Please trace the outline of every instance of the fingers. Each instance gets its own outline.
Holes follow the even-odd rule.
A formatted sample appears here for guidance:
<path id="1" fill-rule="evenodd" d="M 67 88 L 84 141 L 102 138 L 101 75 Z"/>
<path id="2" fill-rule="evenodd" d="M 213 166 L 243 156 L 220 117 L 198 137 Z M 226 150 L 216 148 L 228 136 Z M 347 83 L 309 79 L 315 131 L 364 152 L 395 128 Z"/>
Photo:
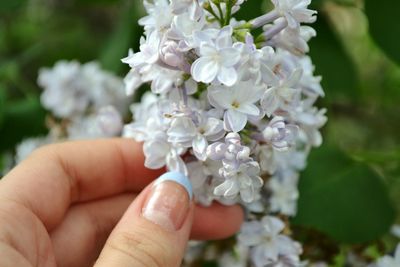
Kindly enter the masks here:
<path id="1" fill-rule="evenodd" d="M 243 209 L 239 205 L 231 206 L 224 206 L 218 203 L 214 203 L 210 207 L 196 206 L 194 213 L 194 218 L 191 236 L 192 239 L 203 240 L 214 240 L 223 239 L 229 237 L 233 235 L 239 230 L 244 219 Z"/>
<path id="2" fill-rule="evenodd" d="M 99 254 L 111 232 L 135 197 L 133 194 L 124 194 L 117 196 L 86 203 L 78 204 L 70 208 L 63 221 L 51 234 L 51 238 L 57 262 L 57 266 L 61 267 L 76 266 L 92 266 Z M 195 206 L 194 219 L 190 238 L 203 240 L 227 238 L 237 232 L 243 219 L 243 214 L 242 209 L 238 206 L 233 206 L 227 207 L 216 203 L 209 207 Z"/>
<path id="3" fill-rule="evenodd" d="M 191 191 L 190 184 L 187 178 L 182 175 L 175 173 L 173 174 L 169 173 L 161 178 L 160 178 L 153 184 L 147 187 L 135 200 L 129 208 L 110 236 L 98 260 L 95 265 L 97 267 L 106 267 L 110 266 L 119 267 L 176 267 L 180 266 L 192 225 L 193 215 L 193 203 L 191 199 Z"/>
<path id="4" fill-rule="evenodd" d="M 133 194 L 125 194 L 97 201 L 77 205 L 72 207 L 67 214 L 61 225 L 55 229 L 51 234 L 51 238 L 58 267 L 81 266 L 92 266 L 97 258 L 105 242 L 112 230 L 120 219 L 127 208 L 135 197 Z"/>
<path id="5" fill-rule="evenodd" d="M 159 175 L 160 171 L 152 171 L 145 168 L 141 144 L 125 139 L 113 139 L 109 140 L 72 142 L 62 144 L 52 145 L 41 149 L 8 174 L 1 183 L 0 190 L 0 198 L 13 201 L 25 206 L 38 216 L 49 231 L 60 223 L 69 206 L 73 203 L 111 196 L 128 191 L 139 191 L 153 179 Z"/>

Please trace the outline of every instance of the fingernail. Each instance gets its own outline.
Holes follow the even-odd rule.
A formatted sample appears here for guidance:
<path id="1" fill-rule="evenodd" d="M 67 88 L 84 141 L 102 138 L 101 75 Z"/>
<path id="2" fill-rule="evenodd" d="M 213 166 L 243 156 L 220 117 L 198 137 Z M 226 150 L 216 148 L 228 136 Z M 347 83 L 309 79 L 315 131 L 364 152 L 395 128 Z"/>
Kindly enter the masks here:
<path id="1" fill-rule="evenodd" d="M 169 231 L 176 231 L 180 229 L 188 214 L 191 200 L 192 198 L 192 188 L 189 179 L 183 174 L 176 172 L 168 172 L 158 178 L 153 185 L 153 187 L 146 200 L 142 210 L 142 216 Z"/>

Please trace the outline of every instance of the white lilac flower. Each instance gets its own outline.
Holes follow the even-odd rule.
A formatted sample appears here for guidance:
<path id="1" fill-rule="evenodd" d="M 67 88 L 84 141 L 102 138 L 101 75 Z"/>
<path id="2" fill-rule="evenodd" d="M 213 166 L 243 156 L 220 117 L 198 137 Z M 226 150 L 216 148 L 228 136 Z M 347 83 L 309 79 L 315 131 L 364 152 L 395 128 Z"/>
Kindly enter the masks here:
<path id="1" fill-rule="evenodd" d="M 238 71 L 239 75 L 239 80 L 243 81 L 247 81 L 252 80 L 256 84 L 262 81 L 265 83 L 268 83 L 275 79 L 275 74 L 273 73 L 275 52 L 272 47 L 266 46 L 260 49 L 257 49 L 254 43 L 253 37 L 249 34 L 246 34 L 246 43 L 237 42 L 233 46 L 241 52 L 241 59 L 240 66 Z"/>
<path id="2" fill-rule="evenodd" d="M 219 170 L 222 166 L 221 162 L 210 160 L 205 161 L 194 161 L 187 164 L 188 171 L 190 180 L 192 184 L 193 192 L 196 201 L 201 204 L 205 206 L 209 206 L 217 198 L 214 194 L 214 188 L 224 180 L 219 174 Z"/>
<path id="3" fill-rule="evenodd" d="M 203 39 L 199 48 L 199 57 L 192 65 L 191 72 L 193 79 L 198 82 L 211 83 L 216 79 L 220 82 L 228 86 L 231 86 L 237 82 L 237 72 L 234 66 L 240 61 L 240 52 L 236 49 L 232 47 L 232 36 L 233 30 L 231 26 L 226 26 L 221 30 L 216 38 L 213 42 L 206 42 L 209 40 Z"/>
<path id="4" fill-rule="evenodd" d="M 298 126 L 290 124 L 286 124 L 283 117 L 277 116 L 272 119 L 268 125 L 263 131 L 262 133 L 265 141 L 270 144 L 276 149 L 280 151 L 284 151 L 290 148 L 291 145 L 294 144 L 298 131 Z"/>
<path id="5" fill-rule="evenodd" d="M 222 138 L 225 133 L 222 121 L 216 118 L 210 117 L 205 113 L 198 113 L 194 112 L 188 116 L 184 115 L 179 115 L 172 119 L 170 127 L 167 132 L 168 136 L 168 141 L 174 143 L 180 143 L 186 147 L 192 147 L 195 155 L 199 160 L 203 161 L 207 158 L 206 152 L 209 141 L 216 141 Z"/>
<path id="6" fill-rule="evenodd" d="M 394 256 L 385 256 L 379 259 L 376 264 L 376 267 L 396 267 L 400 266 L 400 244 L 399 244 L 396 249 Z"/>
<path id="7" fill-rule="evenodd" d="M 62 118 L 70 118 L 83 116 L 90 110 L 97 110 L 108 105 L 114 105 L 118 107 L 120 112 L 124 112 L 126 107 L 126 97 L 122 80 L 118 77 L 108 72 L 101 69 L 98 63 L 94 62 L 90 62 L 82 65 L 75 61 L 68 62 L 66 61 L 60 61 L 55 65 L 53 69 L 42 69 L 39 74 L 38 83 L 44 90 L 41 96 L 41 101 L 44 107 L 50 110 L 56 116 Z"/>
<path id="8" fill-rule="evenodd" d="M 304 267 L 308 266 L 305 262 L 301 262 L 300 258 L 298 255 L 294 254 L 290 255 L 281 255 L 279 256 L 277 261 L 272 261 L 269 263 L 265 265 L 262 266 L 264 267 Z"/>
<path id="9" fill-rule="evenodd" d="M 296 97 L 296 95 L 300 93 L 300 89 L 296 88 L 299 84 L 302 74 L 302 69 L 296 69 L 286 80 L 285 78 L 280 80 L 271 87 L 266 90 L 261 100 L 261 105 L 264 110 L 268 116 L 270 116 L 279 110 L 288 110 L 292 104 Z"/>
<path id="10" fill-rule="evenodd" d="M 182 173 L 188 175 L 187 168 L 181 156 L 187 151 L 181 147 L 176 147 L 171 144 L 167 141 L 167 137 L 165 133 L 161 132 L 156 132 L 152 138 L 144 142 L 143 149 L 145 157 L 145 167 L 152 169 L 159 169 L 166 166 L 168 170 Z"/>
<path id="11" fill-rule="evenodd" d="M 178 50 L 178 43 L 172 40 L 166 40 L 160 44 L 159 55 L 160 56 L 160 60 L 167 65 L 174 68 L 182 69 L 185 63 L 184 57 L 183 53 Z"/>
<path id="12" fill-rule="evenodd" d="M 260 173 L 260 168 L 258 163 L 254 161 L 240 163 L 239 168 L 233 168 L 229 165 L 224 166 L 220 171 L 224 175 L 225 181 L 214 189 L 214 194 L 228 199 L 236 199 L 239 194 L 244 203 L 250 203 L 257 199 L 259 191 L 263 184 L 263 181 L 259 175 Z"/>
<path id="13" fill-rule="evenodd" d="M 105 106 L 98 111 L 97 116 L 97 122 L 99 129 L 104 135 L 106 137 L 111 137 L 120 135 L 121 132 L 123 128 L 123 120 L 121 115 L 118 111 L 114 106 Z"/>
<path id="14" fill-rule="evenodd" d="M 134 95 L 137 90 L 142 84 L 143 83 L 141 77 L 140 73 L 135 69 L 131 69 L 124 79 L 125 88 L 125 92 L 127 96 L 131 96 Z"/>
<path id="15" fill-rule="evenodd" d="M 296 215 L 297 207 L 297 202 L 299 195 L 297 185 L 299 176 L 297 172 L 287 170 L 281 172 L 274 176 L 269 180 L 267 184 L 267 188 L 271 191 L 270 206 L 270 212 L 278 212 L 285 215 L 292 216 Z"/>
<path id="16" fill-rule="evenodd" d="M 314 23 L 316 20 L 315 14 L 318 12 L 308 9 L 308 7 L 312 0 L 271 0 L 274 5 L 275 5 L 275 9 L 279 14 L 285 18 L 290 28 L 295 28 L 300 26 L 300 23 Z"/>
<path id="17" fill-rule="evenodd" d="M 123 80 L 113 74 L 110 73 L 101 69 L 100 65 L 96 62 L 90 62 L 85 64 L 81 66 L 82 78 L 87 84 L 88 88 L 85 89 L 89 94 L 91 106 L 96 110 L 97 110 L 110 105 L 114 106 L 119 112 L 124 113 L 127 107 L 127 100 L 124 88 Z"/>
<path id="18" fill-rule="evenodd" d="M 258 156 L 258 160 L 262 174 L 267 174 L 271 175 L 274 174 L 278 167 L 278 165 L 276 161 L 276 156 L 277 150 L 273 149 L 272 146 L 264 144 L 265 145 L 258 145 L 256 148 L 256 153 Z"/>
<path id="19" fill-rule="evenodd" d="M 239 245 L 238 245 L 234 247 L 232 251 L 228 251 L 222 254 L 222 256 L 218 258 L 218 266 L 221 267 L 247 267 L 248 257 L 249 252 L 247 247 Z"/>
<path id="20" fill-rule="evenodd" d="M 205 112 L 201 113 L 189 111 L 189 114 L 175 114 L 173 119 L 171 121 L 171 125 L 167 132 L 168 136 L 168 141 L 174 143 L 179 143 L 186 147 L 192 147 L 195 155 L 198 159 L 204 161 L 207 157 L 206 151 L 208 146 L 208 141 L 216 141 L 222 138 L 225 133 L 222 121 L 216 118 L 210 117 Z"/>
<path id="21" fill-rule="evenodd" d="M 311 58 L 307 56 L 305 56 L 300 59 L 299 63 L 303 69 L 303 73 L 302 77 L 300 81 L 300 84 L 305 94 L 312 94 L 318 96 L 323 97 L 326 95 L 325 94 L 322 88 L 321 83 L 322 78 L 319 76 L 314 76 L 314 72 L 315 68 L 313 64 L 312 63 Z"/>
<path id="22" fill-rule="evenodd" d="M 208 92 L 208 98 L 210 102 L 215 108 L 224 110 L 224 121 L 226 129 L 235 132 L 243 130 L 247 123 L 249 116 L 259 116 L 261 112 L 259 107 L 256 104 L 260 99 L 263 93 L 262 88 L 253 84 L 250 80 L 249 82 L 240 82 L 231 87 L 227 87 L 218 85 L 209 87 Z"/>
<path id="23" fill-rule="evenodd" d="M 162 132 L 166 130 L 168 126 L 165 118 L 160 110 L 160 106 L 163 105 L 162 100 L 155 95 L 151 93 L 147 93 L 142 97 L 142 101 L 138 104 L 133 104 L 131 107 L 131 111 L 133 115 L 134 120 L 132 123 L 125 125 L 123 132 L 123 136 L 126 137 L 133 138 L 139 142 L 150 140 L 158 131 Z"/>
<path id="24" fill-rule="evenodd" d="M 142 37 L 140 40 L 140 51 L 136 53 L 130 50 L 128 56 L 122 59 L 122 62 L 128 64 L 132 68 L 140 68 L 146 65 L 151 64 L 155 64 L 159 59 L 159 50 L 161 39 L 159 33 L 153 30 L 147 37 L 148 38 Z"/>
<path id="25" fill-rule="evenodd" d="M 115 107 L 111 106 L 105 106 L 97 111 L 97 112 L 84 117 L 73 118 L 67 128 L 68 138 L 72 140 L 102 138 L 111 137 L 119 136 L 123 128 L 123 123 L 121 115 Z"/>
<path id="26" fill-rule="evenodd" d="M 81 114 L 85 111 L 89 104 L 90 100 L 88 92 L 89 89 L 83 78 L 82 80 L 81 66 L 78 62 L 74 61 L 69 62 L 65 61 L 60 61 L 55 65 L 53 69 L 41 69 L 39 74 L 38 83 L 44 90 L 41 96 L 41 102 L 43 106 L 51 111 L 55 116 L 62 118 L 67 118 Z"/>
<path id="27" fill-rule="evenodd" d="M 173 13 L 179 15 L 183 13 L 187 13 L 190 17 L 191 19 L 196 20 L 203 15 L 204 10 L 203 10 L 202 6 L 205 1 L 206 0 L 170 0 Z"/>
<path id="28" fill-rule="evenodd" d="M 294 55 L 301 56 L 309 52 L 308 42 L 311 38 L 316 36 L 316 31 L 312 28 L 308 26 L 302 26 L 298 28 L 286 28 L 267 42 L 268 45 L 272 45 L 276 47 L 282 48 L 294 54 Z"/>
<path id="29" fill-rule="evenodd" d="M 175 17 L 174 17 L 173 21 L 171 25 L 171 29 L 167 33 L 168 37 L 179 42 L 179 46 L 178 47 L 180 51 L 188 51 L 196 46 L 195 44 L 194 37 L 195 32 L 200 31 L 205 27 L 205 21 L 202 17 L 197 20 L 193 20 L 188 13 L 184 13 Z"/>
<path id="30" fill-rule="evenodd" d="M 169 4 L 169 0 L 152 0 L 152 4 L 149 0 L 144 0 L 143 2 L 148 15 L 144 17 L 139 20 L 139 24 L 143 26 L 147 32 L 158 31 L 162 32 L 169 28 L 170 25 L 173 18 L 173 13 L 171 5 Z"/>
<path id="31" fill-rule="evenodd" d="M 68 139 L 73 140 L 94 139 L 103 137 L 101 132 L 99 128 L 97 117 L 95 114 L 91 114 L 91 115 L 83 117 L 76 117 L 71 120 L 67 127 L 67 131 Z"/>
<path id="32" fill-rule="evenodd" d="M 225 142 L 216 142 L 210 145 L 207 149 L 207 155 L 210 159 L 223 162 L 223 164 L 228 166 L 231 168 L 238 168 L 242 162 L 248 162 L 253 160 L 250 156 L 250 148 L 241 144 L 241 139 L 239 133 L 229 133 L 225 138 Z"/>
<path id="33" fill-rule="evenodd" d="M 227 199 L 236 199 L 239 195 L 244 202 L 249 203 L 256 199 L 259 191 L 263 184 L 263 180 L 259 177 L 260 171 L 259 164 L 250 157 L 250 150 L 247 146 L 242 146 L 239 135 L 235 133 L 229 133 L 225 139 L 225 143 L 219 142 L 214 143 L 208 147 L 207 152 L 208 157 L 213 160 L 222 160 L 223 166 L 219 171 L 220 175 L 224 177 L 225 181 L 216 187 L 214 191 L 215 195 L 223 197 Z"/>
<path id="34" fill-rule="evenodd" d="M 291 266 L 289 265 L 274 265 L 274 263 L 278 262 L 282 259 L 293 258 L 292 261 L 299 261 L 299 256 L 302 252 L 301 246 L 292 240 L 287 236 L 281 234 L 285 226 L 281 220 L 275 217 L 269 216 L 265 216 L 259 221 L 252 221 L 244 223 L 238 236 L 238 239 L 240 243 L 251 248 L 251 257 L 252 261 L 256 267 L 275 266 Z"/>
<path id="35" fill-rule="evenodd" d="M 299 125 L 300 129 L 300 133 L 304 134 L 306 138 L 306 142 L 313 146 L 317 147 L 322 144 L 322 136 L 319 130 L 326 122 L 327 118 L 325 114 L 327 110 L 325 109 L 318 110 L 318 109 L 313 107 L 309 109 L 302 112 L 295 113 L 295 118 Z"/>

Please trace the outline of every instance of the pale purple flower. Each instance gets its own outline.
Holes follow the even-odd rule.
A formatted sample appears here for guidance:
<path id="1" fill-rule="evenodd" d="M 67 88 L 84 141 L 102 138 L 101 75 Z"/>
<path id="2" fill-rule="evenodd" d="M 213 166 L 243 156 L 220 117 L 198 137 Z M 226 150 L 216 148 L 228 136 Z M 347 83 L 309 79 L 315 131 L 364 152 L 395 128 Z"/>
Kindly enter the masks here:
<path id="1" fill-rule="evenodd" d="M 295 99 L 296 95 L 300 93 L 300 89 L 297 89 L 302 75 L 302 69 L 296 69 L 286 80 L 285 78 L 280 80 L 275 84 L 271 87 L 266 90 L 262 98 L 261 102 L 261 106 L 264 110 L 268 116 L 270 116 L 275 113 L 278 109 L 287 110 Z"/>
<path id="2" fill-rule="evenodd" d="M 173 119 L 172 119 L 170 127 L 167 132 L 168 136 L 168 141 L 174 143 L 180 143 L 186 147 L 192 147 L 195 155 L 199 160 L 204 161 L 207 157 L 206 152 L 208 145 L 208 141 L 216 141 L 220 139 L 224 136 L 225 132 L 223 126 L 223 122 L 217 118 L 209 117 L 204 113 L 199 114 L 193 113 L 192 116 L 184 116 L 186 115 L 177 116 Z"/>
<path id="3" fill-rule="evenodd" d="M 278 212 L 285 215 L 292 216 L 296 215 L 297 207 L 297 202 L 299 195 L 297 186 L 299 177 L 298 173 L 286 170 L 279 173 L 271 178 L 268 183 L 267 187 L 272 193 L 269 203 L 271 212 Z"/>
<path id="4" fill-rule="evenodd" d="M 273 266 L 268 264 L 279 261 L 283 257 L 297 257 L 302 253 L 300 245 L 281 233 L 285 226 L 281 220 L 275 217 L 269 216 L 265 216 L 259 221 L 244 222 L 240 234 L 238 235 L 238 239 L 241 244 L 251 247 L 251 257 L 252 261 L 256 267 Z"/>
<path id="5" fill-rule="evenodd" d="M 284 117 L 277 116 L 272 119 L 268 125 L 263 131 L 263 136 L 265 141 L 270 144 L 276 149 L 280 151 L 284 151 L 290 148 L 292 144 L 294 144 L 298 131 L 298 126 L 290 124 L 286 124 Z"/>

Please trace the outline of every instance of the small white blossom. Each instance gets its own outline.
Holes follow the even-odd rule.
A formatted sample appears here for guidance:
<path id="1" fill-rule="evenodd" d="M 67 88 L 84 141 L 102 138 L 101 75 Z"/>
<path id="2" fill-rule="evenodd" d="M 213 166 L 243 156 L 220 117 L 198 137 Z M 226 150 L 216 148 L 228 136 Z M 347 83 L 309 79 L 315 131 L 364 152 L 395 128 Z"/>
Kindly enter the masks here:
<path id="1" fill-rule="evenodd" d="M 184 13 L 184 14 L 187 12 L 191 19 L 196 20 L 203 15 L 204 10 L 203 12 L 202 6 L 205 0 L 170 0 L 171 4 L 172 11 L 176 14 L 178 15 Z"/>
<path id="2" fill-rule="evenodd" d="M 287 79 L 283 79 L 279 81 L 273 86 L 267 89 L 264 94 L 261 101 L 261 105 L 264 110 L 269 117 L 279 109 L 285 110 L 290 109 L 290 106 L 295 99 L 296 95 L 300 93 L 300 89 L 295 88 L 298 86 L 300 79 L 302 75 L 302 69 L 296 69 Z"/>
<path id="3" fill-rule="evenodd" d="M 290 171 L 284 171 L 273 177 L 268 181 L 267 187 L 271 190 L 272 194 L 270 200 L 270 208 L 271 212 L 279 212 L 285 215 L 293 216 L 296 214 L 297 206 L 296 206 L 299 195 L 297 187 L 298 179 L 298 173 Z"/>
<path id="4" fill-rule="evenodd" d="M 257 49 L 254 43 L 253 37 L 248 33 L 246 36 L 246 43 L 241 43 L 239 42 L 234 44 L 234 47 L 241 51 L 241 60 L 240 67 L 238 72 L 240 76 L 239 79 L 243 81 L 247 81 L 252 80 L 255 84 L 259 84 L 262 80 L 264 83 L 268 83 L 275 79 L 275 74 L 273 73 L 275 52 L 272 47 L 266 46 L 260 49 Z"/>
<path id="5" fill-rule="evenodd" d="M 215 195 L 223 197 L 227 199 L 234 199 L 239 195 L 244 202 L 249 203 L 256 199 L 259 191 L 263 184 L 263 180 L 259 177 L 260 171 L 259 164 L 250 157 L 250 148 L 241 145 L 239 134 L 231 133 L 225 137 L 225 143 L 217 142 L 208 147 L 207 152 L 208 157 L 213 160 L 222 160 L 223 166 L 219 171 L 220 175 L 224 177 L 225 181 L 216 187 L 214 191 Z"/>
<path id="6" fill-rule="evenodd" d="M 102 108 L 98 112 L 97 116 L 98 126 L 101 132 L 105 134 L 103 135 L 107 137 L 119 136 L 123 128 L 123 121 L 121 115 L 116 109 L 114 106 L 106 106 Z"/>
<path id="7" fill-rule="evenodd" d="M 237 72 L 234 66 L 240 61 L 240 52 L 236 49 L 232 47 L 232 35 L 233 29 L 229 26 L 225 26 L 219 33 L 215 41 L 211 43 L 209 42 L 201 42 L 199 50 L 200 57 L 192 64 L 191 73 L 194 79 L 199 82 L 210 83 L 216 79 L 220 82 L 228 86 L 232 86 L 237 80 Z"/>
<path id="8" fill-rule="evenodd" d="M 204 113 L 200 114 L 192 113 L 191 116 L 177 116 L 171 121 L 171 125 L 167 133 L 168 135 L 168 141 L 174 143 L 180 143 L 186 147 L 193 147 L 193 151 L 198 159 L 203 161 L 207 158 L 206 152 L 208 145 L 208 141 L 216 141 L 220 139 L 224 136 L 225 132 L 223 126 L 223 122 L 219 119 L 207 116 L 208 115 Z"/>
<path id="9" fill-rule="evenodd" d="M 41 101 L 44 107 L 52 111 L 57 117 L 66 118 L 83 113 L 89 105 L 90 100 L 87 88 L 85 82 L 82 78 L 81 67 L 79 63 L 75 61 L 68 62 L 66 61 L 60 61 L 55 65 L 53 69 L 41 69 L 39 75 L 38 84 L 45 89 L 41 96 Z"/>
<path id="10" fill-rule="evenodd" d="M 289 27 L 294 28 L 299 27 L 300 23 L 314 23 L 316 20 L 315 14 L 318 12 L 308 9 L 308 7 L 312 0 L 271 0 L 275 7 L 277 12 L 286 19 Z"/>
<path id="11" fill-rule="evenodd" d="M 140 73 L 135 69 L 131 69 L 124 79 L 125 88 L 125 92 L 127 96 L 131 96 L 135 94 L 136 90 L 143 84 Z"/>
<path id="12" fill-rule="evenodd" d="M 396 267 L 400 266 L 400 243 L 397 247 L 393 257 L 391 256 L 385 256 L 381 258 L 377 261 L 376 267 Z"/>
<path id="13" fill-rule="evenodd" d="M 232 87 L 216 86 L 211 86 L 208 90 L 208 97 L 211 104 L 218 109 L 221 109 L 225 111 L 224 118 L 224 122 L 227 130 L 238 132 L 244 129 L 247 123 L 249 116 L 259 116 L 261 112 L 259 108 L 255 103 L 260 100 L 263 93 L 261 87 L 257 87 L 251 82 L 240 82 Z"/>
<path id="14" fill-rule="evenodd" d="M 263 136 L 266 142 L 270 143 L 274 148 L 280 151 L 284 151 L 288 149 L 295 141 L 298 131 L 298 127 L 295 125 L 286 124 L 283 117 L 276 116 L 272 119 L 268 125 L 263 131 Z"/>
<path id="15" fill-rule="evenodd" d="M 316 31 L 312 28 L 308 26 L 302 26 L 297 28 L 286 28 L 283 30 L 269 41 L 268 40 L 267 44 L 282 48 L 294 54 L 294 55 L 301 56 L 309 52 L 308 42 L 311 38 L 316 36 Z"/>
<path id="16" fill-rule="evenodd" d="M 300 264 L 299 256 L 302 252 L 300 245 L 281 233 L 285 226 L 281 220 L 275 217 L 269 216 L 265 216 L 259 221 L 245 222 L 238 237 L 239 242 L 244 245 L 251 247 L 251 259 L 256 267 L 273 266 L 291 266 L 289 265 L 276 265 L 276 263 L 284 259 L 293 258 L 291 261 L 296 261 Z"/>
<path id="17" fill-rule="evenodd" d="M 213 201 L 218 199 L 214 192 L 215 187 L 219 185 L 224 179 L 219 175 L 219 170 L 222 166 L 221 162 L 210 160 L 204 161 L 194 161 L 187 164 L 188 171 L 190 180 L 192 183 L 193 193 L 196 200 L 200 203 L 205 206 L 209 206 Z"/>
<path id="18" fill-rule="evenodd" d="M 122 59 L 122 62 L 128 64 L 132 68 L 140 68 L 148 64 L 155 64 L 159 59 L 159 48 L 161 41 L 159 33 L 153 30 L 147 37 L 148 38 L 142 37 L 140 40 L 140 52 L 134 53 L 130 50 L 128 57 Z"/>
<path id="19" fill-rule="evenodd" d="M 87 111 L 91 109 L 97 110 L 108 105 L 114 105 L 118 107 L 120 112 L 124 112 L 126 107 L 126 97 L 122 80 L 114 75 L 101 69 L 98 63 L 94 62 L 90 62 L 82 65 L 75 61 L 68 62 L 66 61 L 60 61 L 55 65 L 53 69 L 42 69 L 39 74 L 38 83 L 44 90 L 41 96 L 41 101 L 44 107 L 50 110 L 56 116 L 62 118 L 68 118 L 84 116 Z"/>
<path id="20" fill-rule="evenodd" d="M 143 2 L 148 15 L 140 19 L 139 22 L 140 25 L 144 26 L 145 30 L 149 32 L 154 31 L 158 31 L 162 32 L 166 30 L 170 25 L 173 18 L 173 12 L 168 0 L 151 0 L 153 1 L 144 0 Z"/>
<path id="21" fill-rule="evenodd" d="M 258 163 L 254 161 L 249 162 L 241 163 L 238 168 L 230 169 L 231 166 L 226 166 L 223 170 L 223 175 L 226 179 L 223 183 L 217 186 L 214 190 L 214 194 L 218 196 L 222 196 L 228 199 L 234 199 L 240 194 L 241 199 L 246 203 L 253 202 L 257 197 L 259 189 L 263 186 L 263 180 L 259 176 L 260 172 L 260 168 Z"/>

